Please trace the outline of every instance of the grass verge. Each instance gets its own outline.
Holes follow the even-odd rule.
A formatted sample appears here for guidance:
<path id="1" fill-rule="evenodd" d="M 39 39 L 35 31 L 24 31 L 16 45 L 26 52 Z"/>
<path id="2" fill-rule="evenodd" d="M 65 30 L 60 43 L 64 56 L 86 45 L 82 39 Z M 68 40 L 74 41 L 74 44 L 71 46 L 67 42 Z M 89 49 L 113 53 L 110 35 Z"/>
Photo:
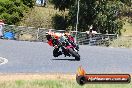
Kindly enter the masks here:
<path id="1" fill-rule="evenodd" d="M 125 37 L 120 37 L 112 41 L 111 42 L 110 46 L 112 47 L 116 47 L 127 48 L 132 48 L 132 37 L 127 37 L 123 36 Z"/>
<path id="2" fill-rule="evenodd" d="M 60 79 L 56 80 L 58 79 L 54 80 L 30 80 L 26 81 L 28 80 L 24 80 L 8 81 L 4 81 L 0 82 L 0 88 L 132 88 L 132 83 L 128 84 L 86 84 L 83 86 L 78 85 L 75 80 L 65 80 L 67 79 L 63 80 L 65 79 L 61 80 L 63 79 L 59 80 Z"/>
<path id="3" fill-rule="evenodd" d="M 9 75 L 0 75 L 0 88 L 132 88 L 132 83 L 128 84 L 87 84 L 83 86 L 81 86 L 77 84 L 75 79 L 75 75 L 64 75 L 60 74 L 48 75 L 49 74 L 45 75 L 38 74 L 33 75 L 29 74 L 31 75 L 19 75 L 21 74 L 17 75 L 19 74 L 15 75 L 11 75 L 7 74 Z M 2 77 L 4 78 L 6 79 L 2 79 Z M 54 78 L 51 77 L 55 76 L 54 77 Z"/>
<path id="4" fill-rule="evenodd" d="M 127 22 L 125 22 L 125 25 L 124 25 L 122 30 L 121 31 L 122 36 L 132 36 L 132 24 L 131 24 Z"/>
<path id="5" fill-rule="evenodd" d="M 121 29 L 121 33 L 122 35 L 116 39 L 110 42 L 111 43 L 110 46 L 113 47 L 117 47 L 128 48 L 132 48 L 132 24 L 131 24 L 127 22 L 126 21 L 125 26 L 124 24 L 122 31 Z"/>
<path id="6" fill-rule="evenodd" d="M 10 0 L 0 0 L 0 2 L 3 2 L 8 1 Z"/>

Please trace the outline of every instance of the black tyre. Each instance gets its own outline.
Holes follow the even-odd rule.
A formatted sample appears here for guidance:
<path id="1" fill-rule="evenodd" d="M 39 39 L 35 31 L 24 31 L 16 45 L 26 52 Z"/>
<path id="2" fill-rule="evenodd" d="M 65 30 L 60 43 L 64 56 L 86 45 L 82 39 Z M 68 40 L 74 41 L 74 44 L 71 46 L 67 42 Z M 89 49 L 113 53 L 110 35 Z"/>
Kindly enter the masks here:
<path id="1" fill-rule="evenodd" d="M 75 60 L 80 61 L 80 55 L 75 51 L 71 48 L 68 49 L 70 54 L 74 57 L 75 57 Z"/>

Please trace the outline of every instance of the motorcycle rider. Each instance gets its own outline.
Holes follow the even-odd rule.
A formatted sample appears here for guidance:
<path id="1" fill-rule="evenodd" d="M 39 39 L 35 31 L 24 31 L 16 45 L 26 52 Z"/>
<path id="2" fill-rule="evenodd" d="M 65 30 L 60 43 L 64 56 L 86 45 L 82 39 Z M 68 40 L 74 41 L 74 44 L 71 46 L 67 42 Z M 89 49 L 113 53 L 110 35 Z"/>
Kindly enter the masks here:
<path id="1" fill-rule="evenodd" d="M 47 32 L 46 38 L 47 37 L 48 43 L 49 45 L 54 47 L 53 54 L 54 57 L 58 57 L 59 55 L 62 55 L 63 52 L 65 54 L 67 52 L 63 51 L 64 49 L 62 49 L 62 51 L 59 51 L 60 47 L 63 48 L 63 47 L 61 47 L 61 44 L 60 43 L 65 42 L 65 40 L 68 40 L 73 46 L 76 46 L 76 44 L 74 43 L 74 38 L 70 35 L 70 33 L 66 32 L 66 33 L 54 33 L 54 32 L 50 32 L 51 31 Z M 65 53 L 64 52 L 65 52 Z M 67 55 L 68 55 L 68 54 Z M 65 55 L 66 56 L 66 55 Z M 70 56 L 70 55 L 69 56 Z"/>
<path id="2" fill-rule="evenodd" d="M 67 32 L 67 33 L 64 34 L 67 36 L 68 40 L 72 45 L 73 46 L 79 51 L 79 47 L 75 42 L 74 38 L 71 34 Z"/>

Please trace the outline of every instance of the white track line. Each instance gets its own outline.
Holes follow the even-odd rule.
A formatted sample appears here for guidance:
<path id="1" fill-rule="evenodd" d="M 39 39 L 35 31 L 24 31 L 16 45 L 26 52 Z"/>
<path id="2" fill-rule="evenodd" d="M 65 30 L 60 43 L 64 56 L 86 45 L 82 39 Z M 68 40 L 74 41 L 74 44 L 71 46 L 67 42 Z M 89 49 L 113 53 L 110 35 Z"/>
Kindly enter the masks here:
<path id="1" fill-rule="evenodd" d="M 0 62 L 2 59 L 2 63 L 0 63 L 0 65 L 2 65 L 8 63 L 8 60 L 6 58 L 0 57 Z"/>

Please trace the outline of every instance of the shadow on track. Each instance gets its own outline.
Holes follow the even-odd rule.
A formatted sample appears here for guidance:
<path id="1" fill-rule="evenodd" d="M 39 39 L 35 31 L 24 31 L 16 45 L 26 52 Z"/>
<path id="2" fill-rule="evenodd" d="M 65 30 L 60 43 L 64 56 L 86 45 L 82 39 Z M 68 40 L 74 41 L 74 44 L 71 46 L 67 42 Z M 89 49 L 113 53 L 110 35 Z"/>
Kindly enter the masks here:
<path id="1" fill-rule="evenodd" d="M 65 60 L 72 61 L 78 61 L 74 59 L 51 59 L 54 60 L 62 60 L 67 61 Z"/>

